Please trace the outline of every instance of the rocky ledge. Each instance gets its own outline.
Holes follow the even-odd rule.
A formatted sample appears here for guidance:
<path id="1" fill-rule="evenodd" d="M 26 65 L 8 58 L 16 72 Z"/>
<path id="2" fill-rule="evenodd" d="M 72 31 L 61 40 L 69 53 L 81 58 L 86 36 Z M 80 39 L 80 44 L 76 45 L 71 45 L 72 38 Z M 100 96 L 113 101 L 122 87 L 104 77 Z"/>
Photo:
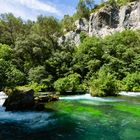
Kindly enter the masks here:
<path id="1" fill-rule="evenodd" d="M 56 101 L 60 98 L 54 94 L 50 94 L 38 95 L 40 94 L 35 95 L 34 91 L 32 89 L 28 89 L 26 90 L 16 90 L 12 92 L 14 93 L 11 93 L 5 101 L 3 105 L 5 108 L 6 106 L 6 111 L 16 111 L 33 110 L 44 110 L 45 108 L 45 104 L 52 101 Z"/>
<path id="2" fill-rule="evenodd" d="M 103 7 L 97 11 L 91 14 L 88 20 L 84 18 L 78 20 L 74 23 L 76 28 L 75 29 L 74 31 L 71 31 L 67 33 L 63 36 L 59 38 L 58 43 L 61 44 L 62 44 L 69 41 L 77 45 L 77 47 L 80 43 L 80 34 L 81 32 L 85 32 L 88 36 L 91 36 L 104 37 L 108 35 L 111 35 L 116 32 L 121 32 L 126 29 L 128 29 L 135 30 L 140 29 L 140 1 L 138 0 L 139 1 L 132 2 L 120 7 L 116 5 L 111 6 L 107 5 Z"/>

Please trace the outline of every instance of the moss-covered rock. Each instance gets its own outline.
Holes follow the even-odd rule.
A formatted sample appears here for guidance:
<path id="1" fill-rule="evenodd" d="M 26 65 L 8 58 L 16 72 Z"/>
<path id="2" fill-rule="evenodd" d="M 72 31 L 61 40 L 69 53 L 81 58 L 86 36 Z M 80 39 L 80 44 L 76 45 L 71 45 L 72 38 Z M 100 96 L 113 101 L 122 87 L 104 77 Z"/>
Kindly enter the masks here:
<path id="1" fill-rule="evenodd" d="M 8 97 L 5 102 L 3 106 L 6 107 L 6 111 L 22 110 L 29 110 L 33 108 L 34 106 L 34 91 L 31 89 L 27 89 L 25 90 L 14 90 Z"/>
<path id="2" fill-rule="evenodd" d="M 60 98 L 54 94 L 33 94 L 35 93 L 34 90 L 30 89 L 19 90 L 15 89 L 17 90 L 13 90 L 13 92 L 11 92 L 8 96 L 8 97 L 3 105 L 5 108 L 6 106 L 6 111 L 16 111 L 33 110 L 44 110 L 45 108 L 45 104 L 52 101 L 56 101 Z"/>

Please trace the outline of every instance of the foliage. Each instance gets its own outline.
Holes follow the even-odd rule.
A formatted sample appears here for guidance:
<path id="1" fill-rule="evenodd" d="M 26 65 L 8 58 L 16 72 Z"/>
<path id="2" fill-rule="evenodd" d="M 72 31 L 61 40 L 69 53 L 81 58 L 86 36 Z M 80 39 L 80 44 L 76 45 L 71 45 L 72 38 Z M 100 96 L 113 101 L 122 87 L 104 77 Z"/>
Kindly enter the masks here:
<path id="1" fill-rule="evenodd" d="M 23 22 L 21 18 L 17 18 L 11 13 L 7 13 L 9 14 L 1 14 L 0 17 L 0 32 L 1 30 L 0 39 L 0 43 L 14 46 L 15 42 L 17 37 L 21 35 L 20 34 L 24 32 L 23 27 L 24 29 L 23 24 Z"/>
<path id="2" fill-rule="evenodd" d="M 77 9 L 76 13 L 77 19 L 83 18 L 83 17 L 88 19 L 89 17 L 89 8 L 87 6 L 85 1 L 83 0 L 79 0 L 77 7 Z"/>
<path id="3" fill-rule="evenodd" d="M 127 4 L 125 3 L 137 1 L 138 0 L 117 0 L 117 3 L 121 6 Z"/>
<path id="4" fill-rule="evenodd" d="M 89 36 L 86 34 L 88 33 L 82 32 L 80 34 L 80 42 L 83 43 L 84 39 Z"/>
<path id="5" fill-rule="evenodd" d="M 88 18 L 91 8 L 91 3 L 93 7 L 98 8 L 94 5 L 93 1 L 80 0 L 78 4 L 76 13 L 72 17 L 67 15 L 64 18 L 61 22 L 52 17 L 39 16 L 36 22 L 28 21 L 24 23 L 22 19 L 18 18 L 11 14 L 2 14 L 0 18 L 0 89 L 7 87 L 11 87 L 28 85 L 28 87 L 32 87 L 36 92 L 42 89 L 49 91 L 58 91 L 62 93 L 68 90 L 73 90 L 71 91 L 90 89 L 92 95 L 102 96 L 115 95 L 118 90 L 137 91 L 139 91 L 140 83 L 139 73 L 140 69 L 140 31 L 136 31 L 126 30 L 120 33 L 119 32 L 104 38 L 88 37 L 84 31 L 80 33 L 81 44 L 77 47 L 69 41 L 62 45 L 58 45 L 57 40 L 62 34 L 62 30 L 66 29 L 66 32 L 70 30 L 75 30 L 74 24 L 75 20 L 84 17 Z"/>
<path id="6" fill-rule="evenodd" d="M 11 87 L 12 86 L 13 87 L 17 85 L 21 85 L 25 83 L 25 77 L 24 73 L 23 73 L 19 70 L 15 68 L 17 67 L 10 65 L 10 67 L 7 71 L 6 74 L 7 80 L 6 84 L 7 82 L 7 86 Z"/>
<path id="7" fill-rule="evenodd" d="M 12 49 L 7 45 L 0 44 L 0 59 L 8 60 L 12 59 L 11 58 Z"/>
<path id="8" fill-rule="evenodd" d="M 70 90 L 71 91 L 75 91 L 79 89 L 80 83 L 80 75 L 76 73 L 72 74 L 71 74 L 63 78 L 58 79 L 54 84 L 54 88 L 57 89 L 55 90 L 61 93 L 65 93 L 63 92 L 68 91 Z"/>
<path id="9" fill-rule="evenodd" d="M 24 73 L 23 73 L 19 70 L 13 65 L 9 62 L 2 59 L 0 59 L 0 89 L 2 89 L 2 88 L 7 86 L 10 87 L 15 87 L 13 86 L 24 84 L 25 80 L 25 76 Z"/>
<path id="10" fill-rule="evenodd" d="M 29 74 L 29 82 L 41 83 L 41 80 L 45 79 L 46 76 L 47 78 L 47 74 L 45 68 L 46 67 L 40 66 L 36 66 L 38 67 L 32 68 L 30 69 Z"/>
<path id="11" fill-rule="evenodd" d="M 128 74 L 123 80 L 124 90 L 129 91 L 140 91 L 140 72 L 134 72 L 136 73 Z"/>
<path id="12" fill-rule="evenodd" d="M 23 90 L 32 89 L 36 92 L 34 93 L 38 93 L 38 92 L 46 89 L 48 87 L 46 85 L 42 84 L 35 83 L 31 83 L 28 85 L 20 86 L 16 86 L 17 91 L 18 90 Z"/>
<path id="13" fill-rule="evenodd" d="M 118 89 L 116 82 L 115 77 L 109 73 L 107 73 L 105 72 L 107 71 L 102 68 L 99 72 L 97 78 L 98 79 L 93 79 L 90 84 L 90 92 L 92 96 L 113 96 L 117 95 Z"/>
<path id="14" fill-rule="evenodd" d="M 47 85 L 43 84 L 33 83 L 33 82 L 30 84 L 26 86 L 32 89 L 37 93 L 40 91 L 45 90 L 47 89 Z"/>
<path id="15" fill-rule="evenodd" d="M 70 31 L 73 31 L 75 28 L 74 24 L 74 20 L 73 17 L 69 16 L 70 15 L 65 15 L 61 22 L 62 26 L 62 29 L 67 30 L 63 33 Z"/>
<path id="16" fill-rule="evenodd" d="M 50 42 L 51 40 L 52 45 L 56 45 L 57 38 L 61 35 L 61 26 L 59 22 L 53 17 L 45 17 L 41 15 L 41 17 L 40 15 L 37 19 L 37 22 L 33 25 L 32 30 L 33 28 L 33 32 L 37 33 L 38 35 L 43 37 L 49 40 Z"/>

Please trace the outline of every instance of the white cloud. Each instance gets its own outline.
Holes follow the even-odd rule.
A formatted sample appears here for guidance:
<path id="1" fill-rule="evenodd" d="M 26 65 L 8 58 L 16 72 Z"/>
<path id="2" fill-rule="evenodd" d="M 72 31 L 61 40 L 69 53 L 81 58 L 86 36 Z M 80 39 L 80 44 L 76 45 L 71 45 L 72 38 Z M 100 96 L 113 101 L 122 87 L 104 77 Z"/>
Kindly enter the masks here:
<path id="1" fill-rule="evenodd" d="M 54 5 L 44 3 L 38 0 L 0 0 L 0 13 L 9 13 L 9 12 L 14 14 L 14 15 L 18 17 L 22 17 L 23 19 L 28 20 L 26 19 L 36 20 L 36 17 L 41 14 L 52 14 L 57 16 L 60 17 L 62 16 L 61 12 L 58 10 L 57 9 Z"/>
<path id="2" fill-rule="evenodd" d="M 12 0 L 15 1 L 18 3 L 20 3 L 20 4 L 25 6 L 31 9 L 38 10 L 46 12 L 53 13 L 60 16 L 61 14 L 62 13 L 58 10 L 56 9 L 58 8 L 54 8 L 56 7 L 49 4 L 44 3 L 38 0 Z"/>

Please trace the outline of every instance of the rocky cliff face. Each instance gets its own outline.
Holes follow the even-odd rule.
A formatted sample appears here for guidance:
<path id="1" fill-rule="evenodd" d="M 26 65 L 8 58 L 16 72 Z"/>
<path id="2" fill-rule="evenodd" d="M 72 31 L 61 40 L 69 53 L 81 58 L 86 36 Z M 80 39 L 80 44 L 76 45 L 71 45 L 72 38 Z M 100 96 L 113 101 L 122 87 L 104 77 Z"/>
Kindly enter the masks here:
<path id="1" fill-rule="evenodd" d="M 108 6 L 104 7 L 97 12 L 91 14 L 88 22 L 85 18 L 84 18 L 77 21 L 75 23 L 76 28 L 75 31 L 68 32 L 68 33 L 63 36 L 59 39 L 59 44 L 61 44 L 68 41 L 75 43 L 77 45 L 81 44 L 80 43 L 80 32 L 84 32 L 88 34 L 90 36 L 94 36 L 103 37 L 107 35 L 110 35 L 116 32 L 120 32 L 126 29 L 131 29 L 133 30 L 140 29 L 140 2 L 136 1 L 137 2 L 132 2 L 127 4 L 127 5 L 121 7 L 113 6 Z"/>

